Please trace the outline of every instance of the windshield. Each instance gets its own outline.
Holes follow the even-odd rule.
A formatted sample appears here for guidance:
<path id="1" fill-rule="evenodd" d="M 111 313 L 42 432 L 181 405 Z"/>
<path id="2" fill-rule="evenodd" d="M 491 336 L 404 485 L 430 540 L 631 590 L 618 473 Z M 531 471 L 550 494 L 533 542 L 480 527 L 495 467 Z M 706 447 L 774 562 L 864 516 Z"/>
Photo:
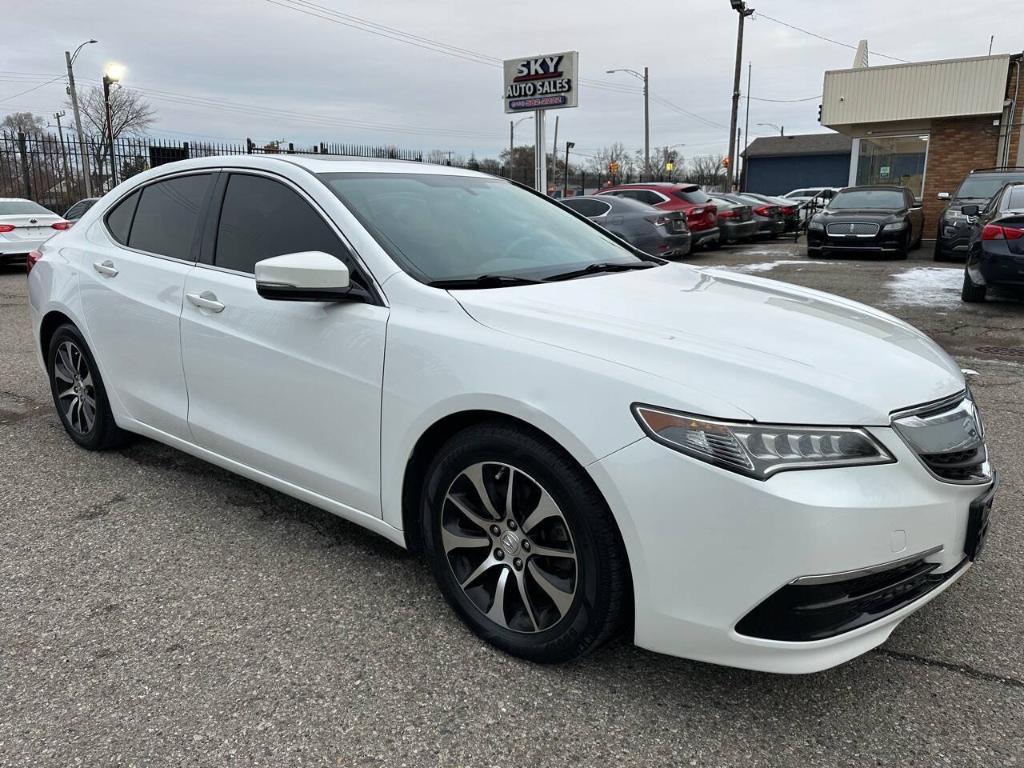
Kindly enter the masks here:
<path id="1" fill-rule="evenodd" d="M 829 210 L 856 209 L 898 210 L 906 206 L 904 195 L 900 190 L 876 190 L 855 190 L 843 191 L 836 194 L 828 206 Z"/>
<path id="2" fill-rule="evenodd" d="M 592 265 L 650 265 L 590 224 L 577 218 L 557 204 L 499 178 L 417 173 L 331 173 L 318 176 L 353 213 L 403 270 L 422 282 L 469 280 L 485 275 L 540 280 L 569 271 L 582 269 Z"/>
<path id="3" fill-rule="evenodd" d="M 38 204 L 27 200 L 9 200 L 7 201 L 0 201 L 0 215 L 54 215 L 52 212 Z"/>
<path id="4" fill-rule="evenodd" d="M 1016 173 L 996 174 L 978 174 L 969 176 L 962 182 L 955 195 L 956 198 L 991 198 L 1005 183 L 1015 181 L 1024 181 L 1024 171 Z"/>

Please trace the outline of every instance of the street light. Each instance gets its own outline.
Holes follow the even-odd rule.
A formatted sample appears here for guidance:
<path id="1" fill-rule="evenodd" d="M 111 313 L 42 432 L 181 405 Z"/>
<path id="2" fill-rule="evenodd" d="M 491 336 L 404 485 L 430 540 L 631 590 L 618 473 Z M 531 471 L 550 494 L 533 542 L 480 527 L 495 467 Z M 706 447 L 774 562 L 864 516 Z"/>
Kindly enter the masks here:
<path id="1" fill-rule="evenodd" d="M 759 126 L 764 126 L 773 128 L 779 131 L 780 136 L 784 136 L 784 126 L 779 125 L 772 123 L 760 122 L 756 124 Z"/>
<path id="2" fill-rule="evenodd" d="M 606 70 L 606 74 L 611 74 L 619 72 L 625 72 L 643 81 L 644 109 L 644 134 L 645 140 L 644 149 L 645 163 L 644 161 L 645 176 L 650 177 L 650 151 L 649 108 L 649 69 L 645 66 L 642 74 L 632 69 L 624 68 Z"/>
<path id="3" fill-rule="evenodd" d="M 71 99 L 79 146 L 79 153 L 82 163 L 84 172 L 86 196 L 91 198 L 92 194 L 91 176 L 88 161 L 88 155 L 85 144 L 84 134 L 81 121 L 76 88 L 74 80 L 73 65 L 77 57 L 84 46 L 98 42 L 94 38 L 82 43 L 75 50 L 73 54 L 66 50 L 65 54 L 69 85 L 69 94 Z"/>
<path id="4" fill-rule="evenodd" d="M 731 113 L 729 149 L 729 156 L 730 161 L 727 171 L 727 187 L 729 191 L 733 189 L 737 132 L 738 105 L 740 94 L 740 82 L 744 21 L 746 17 L 754 14 L 754 9 L 748 8 L 743 0 L 730 0 L 730 7 L 738 13 L 738 22 L 737 43 Z"/>
<path id="5" fill-rule="evenodd" d="M 125 67 L 117 63 L 108 63 L 102 79 L 109 146 L 109 151 L 111 166 L 111 175 L 113 186 L 117 186 L 116 156 L 115 158 L 114 139 L 110 101 L 110 91 L 112 84 L 117 83 L 121 80 L 125 72 Z"/>

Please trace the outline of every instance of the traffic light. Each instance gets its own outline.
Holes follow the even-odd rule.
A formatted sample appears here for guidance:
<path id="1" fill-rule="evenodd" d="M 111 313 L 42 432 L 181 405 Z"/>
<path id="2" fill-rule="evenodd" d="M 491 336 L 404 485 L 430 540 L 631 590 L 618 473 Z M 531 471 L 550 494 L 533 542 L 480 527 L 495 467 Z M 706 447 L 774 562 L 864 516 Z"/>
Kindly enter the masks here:
<path id="1" fill-rule="evenodd" d="M 724 168 L 728 168 L 730 164 L 730 159 L 728 156 L 724 156 L 722 162 Z"/>
<path id="2" fill-rule="evenodd" d="M 818 106 L 818 121 L 820 124 L 822 117 L 822 106 L 820 103 Z"/>
<path id="3" fill-rule="evenodd" d="M 618 173 L 619 167 L 619 163 L 614 161 L 608 163 L 608 167 L 609 173 L 614 174 Z"/>

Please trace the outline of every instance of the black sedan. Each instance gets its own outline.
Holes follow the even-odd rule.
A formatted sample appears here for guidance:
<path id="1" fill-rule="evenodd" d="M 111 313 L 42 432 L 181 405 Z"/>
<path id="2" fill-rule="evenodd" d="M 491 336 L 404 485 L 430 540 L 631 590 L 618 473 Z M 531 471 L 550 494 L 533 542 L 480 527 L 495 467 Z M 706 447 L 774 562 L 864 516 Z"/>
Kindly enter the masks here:
<path id="1" fill-rule="evenodd" d="M 611 195 L 603 195 L 599 197 L 591 196 L 570 197 L 561 201 L 563 205 L 580 214 L 648 254 L 665 257 L 680 257 L 689 254 L 691 249 L 691 238 L 684 211 L 664 211 L 633 199 Z"/>
<path id="2" fill-rule="evenodd" d="M 842 251 L 893 255 L 897 258 L 906 258 L 909 252 L 920 244 L 923 226 L 923 211 L 908 188 L 892 186 L 859 186 L 846 188 L 836 193 L 824 210 L 814 215 L 807 225 L 807 256 L 816 257 Z"/>
<path id="3" fill-rule="evenodd" d="M 776 203 L 766 203 L 743 194 L 724 193 L 719 196 L 738 204 L 750 206 L 753 217 L 757 224 L 757 236 L 774 238 L 785 231 L 785 223 L 781 211 L 781 207 Z"/>
<path id="4" fill-rule="evenodd" d="M 973 226 L 968 250 L 961 298 L 966 302 L 983 302 L 989 285 L 1024 287 L 1024 182 L 1005 185 L 982 212 L 977 205 L 965 205 L 962 209 L 965 215 L 978 218 Z"/>
<path id="5" fill-rule="evenodd" d="M 800 218 L 799 205 L 793 201 L 782 198 L 767 196 L 759 193 L 741 192 L 743 197 L 752 199 L 771 206 L 778 206 L 784 222 L 784 232 L 794 232 L 798 230 L 800 225 Z"/>

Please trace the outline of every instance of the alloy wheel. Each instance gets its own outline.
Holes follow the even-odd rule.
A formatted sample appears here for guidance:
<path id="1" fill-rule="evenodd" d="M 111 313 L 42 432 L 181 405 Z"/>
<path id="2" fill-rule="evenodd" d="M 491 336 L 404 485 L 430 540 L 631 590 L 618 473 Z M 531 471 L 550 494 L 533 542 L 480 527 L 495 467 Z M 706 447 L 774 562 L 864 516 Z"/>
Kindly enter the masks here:
<path id="1" fill-rule="evenodd" d="M 65 340 L 58 346 L 53 367 L 57 404 L 69 427 L 80 435 L 88 434 L 95 424 L 97 412 L 96 395 L 92 372 L 82 350 L 73 341 Z"/>
<path id="2" fill-rule="evenodd" d="M 531 476 L 510 464 L 498 462 L 484 462 L 471 465 L 458 474 L 449 487 L 442 503 L 440 526 L 442 547 L 455 579 L 471 603 L 489 619 L 503 629 L 526 633 L 535 633 L 551 629 L 567 615 L 573 605 L 578 583 L 577 552 L 567 520 L 550 494 Z"/>

